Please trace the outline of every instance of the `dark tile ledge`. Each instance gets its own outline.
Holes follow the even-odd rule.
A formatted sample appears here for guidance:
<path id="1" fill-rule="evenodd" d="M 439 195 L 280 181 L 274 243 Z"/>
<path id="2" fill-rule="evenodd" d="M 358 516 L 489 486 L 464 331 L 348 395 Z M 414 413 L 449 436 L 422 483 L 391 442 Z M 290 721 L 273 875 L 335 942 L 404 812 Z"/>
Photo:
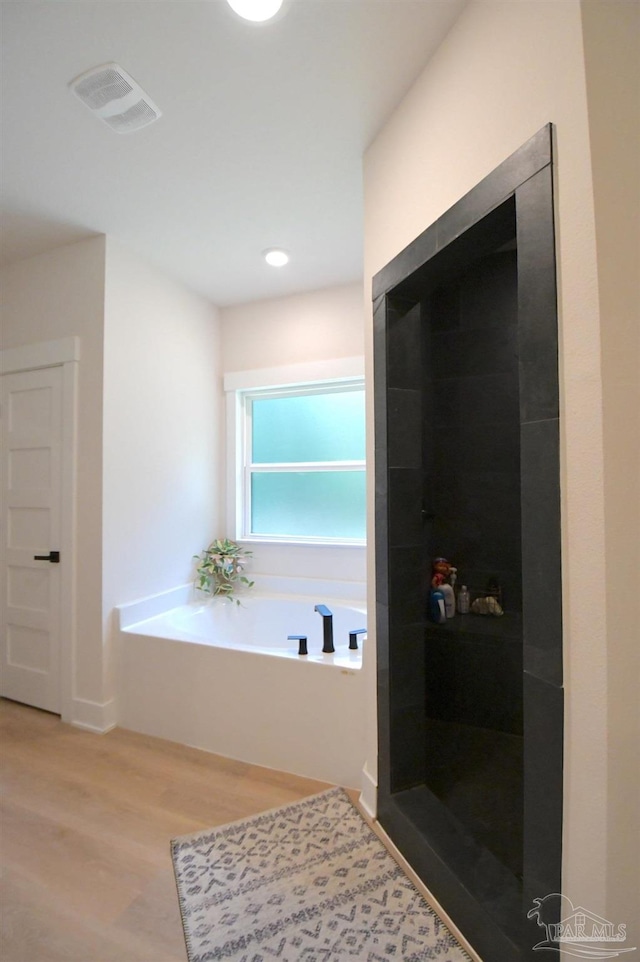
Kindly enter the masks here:
<path id="1" fill-rule="evenodd" d="M 465 614 L 457 614 L 452 618 L 443 623 L 439 624 L 432 622 L 427 623 L 428 632 L 449 633 L 460 635 L 477 635 L 502 639 L 511 639 L 522 643 L 522 617 L 520 613 L 506 611 L 502 616 L 479 615 L 471 613 Z"/>

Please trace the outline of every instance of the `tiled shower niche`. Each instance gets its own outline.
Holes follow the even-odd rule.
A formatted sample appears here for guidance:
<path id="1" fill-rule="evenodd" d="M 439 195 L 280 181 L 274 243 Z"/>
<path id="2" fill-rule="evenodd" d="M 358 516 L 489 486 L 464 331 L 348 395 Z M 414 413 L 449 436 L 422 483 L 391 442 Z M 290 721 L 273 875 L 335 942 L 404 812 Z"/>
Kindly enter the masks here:
<path id="1" fill-rule="evenodd" d="M 557 343 L 550 126 L 538 134 L 391 262 L 374 280 L 376 440 L 376 536 L 379 738 L 379 819 L 386 830 L 486 962 L 529 959 L 538 934 L 525 918 L 534 897 L 560 890 L 562 783 L 562 714 Z M 482 595 L 490 578 L 499 582 L 505 614 L 500 619 L 466 613 L 437 626 L 426 619 L 431 560 L 441 554 L 458 567 L 458 586 L 467 583 L 473 596 Z"/>

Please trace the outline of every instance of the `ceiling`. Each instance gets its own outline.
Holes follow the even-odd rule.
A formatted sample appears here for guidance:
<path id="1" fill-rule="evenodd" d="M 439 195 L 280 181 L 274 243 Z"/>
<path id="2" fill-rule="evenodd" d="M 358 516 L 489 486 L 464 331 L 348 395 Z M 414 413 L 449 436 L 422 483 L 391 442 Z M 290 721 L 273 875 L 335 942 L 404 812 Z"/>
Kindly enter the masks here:
<path id="1" fill-rule="evenodd" d="M 362 156 L 365 149 L 419 73 L 460 12 L 467 0 L 287 0 L 283 12 L 272 22 L 254 25 L 237 17 L 224 0 L 2 0 L 2 265 L 96 234 L 110 235 L 220 306 L 356 281 L 362 274 Z M 157 122 L 132 134 L 116 134 L 99 120 L 68 90 L 68 83 L 85 70 L 113 60 L 133 76 L 163 114 Z M 274 245 L 291 252 L 291 264 L 281 269 L 266 266 L 260 252 Z"/>

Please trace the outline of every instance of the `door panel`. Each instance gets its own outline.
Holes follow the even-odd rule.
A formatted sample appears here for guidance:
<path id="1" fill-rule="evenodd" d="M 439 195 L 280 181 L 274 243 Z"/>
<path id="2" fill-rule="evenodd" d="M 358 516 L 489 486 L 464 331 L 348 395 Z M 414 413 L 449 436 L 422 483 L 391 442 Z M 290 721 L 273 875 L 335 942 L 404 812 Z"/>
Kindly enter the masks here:
<path id="1" fill-rule="evenodd" d="M 2 695 L 54 712 L 60 712 L 60 565 L 34 559 L 34 555 L 47 555 L 60 545 L 61 496 L 62 367 L 45 369 L 2 376 L 2 575 L 0 583 L 2 631 L 0 691 Z"/>

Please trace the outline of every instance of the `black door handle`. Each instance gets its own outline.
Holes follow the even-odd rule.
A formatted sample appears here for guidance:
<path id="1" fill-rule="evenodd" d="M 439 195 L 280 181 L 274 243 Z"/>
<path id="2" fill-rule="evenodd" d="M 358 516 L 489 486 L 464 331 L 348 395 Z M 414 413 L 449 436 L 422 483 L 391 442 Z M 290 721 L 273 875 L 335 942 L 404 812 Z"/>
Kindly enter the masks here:
<path id="1" fill-rule="evenodd" d="M 49 555 L 39 555 L 33 556 L 34 560 L 41 560 L 48 561 L 51 563 L 60 563 L 60 551 L 50 551 Z"/>

